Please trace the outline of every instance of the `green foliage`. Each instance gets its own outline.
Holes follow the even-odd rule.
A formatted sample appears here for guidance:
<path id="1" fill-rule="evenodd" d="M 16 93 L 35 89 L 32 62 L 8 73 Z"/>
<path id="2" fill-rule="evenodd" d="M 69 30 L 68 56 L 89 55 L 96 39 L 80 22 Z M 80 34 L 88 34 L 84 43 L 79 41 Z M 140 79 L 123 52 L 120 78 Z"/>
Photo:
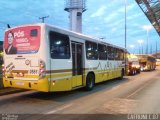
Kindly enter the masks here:
<path id="1" fill-rule="evenodd" d="M 3 63 L 3 51 L 1 51 L 0 54 L 0 65 L 4 64 Z"/>

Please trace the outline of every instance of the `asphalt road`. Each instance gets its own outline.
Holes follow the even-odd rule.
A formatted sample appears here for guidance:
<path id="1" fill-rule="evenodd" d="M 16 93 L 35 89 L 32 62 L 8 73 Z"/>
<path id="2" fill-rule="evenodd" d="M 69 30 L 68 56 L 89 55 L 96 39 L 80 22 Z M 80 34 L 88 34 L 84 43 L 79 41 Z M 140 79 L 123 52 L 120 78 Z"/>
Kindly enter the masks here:
<path id="1" fill-rule="evenodd" d="M 5 114 L 41 114 L 45 115 L 56 114 L 117 114 L 140 113 L 160 113 L 160 75 L 160 68 L 158 68 L 154 71 L 146 72 L 142 72 L 140 74 L 133 76 L 128 76 L 121 80 L 113 80 L 102 83 L 95 86 L 94 90 L 87 92 L 82 89 L 77 90 L 68 92 L 48 93 L 44 93 L 33 91 L 29 91 L 18 93 L 8 95 L 0 96 L 0 113 Z M 27 117 L 31 115 L 27 115 Z"/>

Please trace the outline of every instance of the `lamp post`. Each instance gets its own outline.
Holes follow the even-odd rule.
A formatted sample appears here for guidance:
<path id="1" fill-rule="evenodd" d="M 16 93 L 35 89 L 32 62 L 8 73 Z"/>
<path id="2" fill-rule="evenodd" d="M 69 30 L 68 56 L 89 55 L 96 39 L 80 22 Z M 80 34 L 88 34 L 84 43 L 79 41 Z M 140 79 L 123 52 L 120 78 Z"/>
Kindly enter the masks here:
<path id="1" fill-rule="evenodd" d="M 156 60 L 157 58 L 157 40 L 156 42 Z"/>
<path id="2" fill-rule="evenodd" d="M 145 40 L 141 39 L 136 42 L 138 42 L 140 46 L 139 47 L 139 54 L 143 54 L 143 49 L 142 44 L 145 42 L 143 41 Z"/>
<path id="3" fill-rule="evenodd" d="M 143 29 L 146 30 L 147 40 L 146 53 L 147 54 L 148 54 L 148 50 L 149 40 L 149 31 L 154 28 L 150 25 L 145 25 L 144 24 Z"/>
<path id="4" fill-rule="evenodd" d="M 126 46 L 127 34 L 127 0 L 125 0 L 125 48 L 126 50 Z"/>
<path id="5" fill-rule="evenodd" d="M 127 40 L 127 0 L 124 0 L 125 8 L 124 7 L 125 16 L 124 14 L 125 20 L 125 73 L 127 73 L 127 52 L 126 47 L 127 49 L 127 42 L 126 44 Z"/>

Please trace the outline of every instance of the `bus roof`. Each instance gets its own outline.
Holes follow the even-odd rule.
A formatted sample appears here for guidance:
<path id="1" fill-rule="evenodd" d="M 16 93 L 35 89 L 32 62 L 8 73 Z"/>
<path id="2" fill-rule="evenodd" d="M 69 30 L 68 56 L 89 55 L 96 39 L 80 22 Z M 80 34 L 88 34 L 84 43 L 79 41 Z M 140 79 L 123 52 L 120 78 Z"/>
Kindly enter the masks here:
<path id="1" fill-rule="evenodd" d="M 5 31 L 8 31 L 19 27 L 32 26 L 38 25 L 39 26 L 44 26 L 52 28 L 57 30 L 61 32 L 67 33 L 67 34 L 75 37 L 82 38 L 89 41 L 94 42 L 96 42 L 102 44 L 106 44 L 106 45 L 121 49 L 127 52 L 127 50 L 125 48 L 118 46 L 112 44 L 101 40 L 98 38 L 92 36 L 86 35 L 72 31 L 62 28 L 58 27 L 59 26 L 54 26 L 49 24 L 43 23 L 36 23 L 34 24 L 28 24 L 16 26 L 8 29 Z"/>
<path id="2" fill-rule="evenodd" d="M 153 55 L 149 54 L 134 54 L 138 57 L 151 57 L 155 58 Z"/>

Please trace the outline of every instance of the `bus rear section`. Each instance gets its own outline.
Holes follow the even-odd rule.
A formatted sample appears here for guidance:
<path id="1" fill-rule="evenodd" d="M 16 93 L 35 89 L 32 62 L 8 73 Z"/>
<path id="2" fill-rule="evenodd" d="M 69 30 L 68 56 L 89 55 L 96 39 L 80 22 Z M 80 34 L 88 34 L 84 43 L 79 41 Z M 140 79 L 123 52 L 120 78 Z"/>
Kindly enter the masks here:
<path id="1" fill-rule="evenodd" d="M 160 59 L 156 59 L 156 66 L 160 66 Z"/>
<path id="2" fill-rule="evenodd" d="M 128 75 L 136 75 L 134 74 L 140 73 L 140 66 L 138 57 L 135 55 L 131 54 L 129 55 L 128 56 Z"/>
<path id="3" fill-rule="evenodd" d="M 139 59 L 140 64 L 141 68 L 141 71 L 148 71 L 155 70 L 156 66 L 156 60 L 153 56 L 145 54 L 141 55 L 137 55 L 137 56 Z"/>
<path id="4" fill-rule="evenodd" d="M 5 32 L 4 49 L 4 56 L 3 75 L 3 79 L 4 87 L 11 87 L 29 89 L 33 89 L 41 91 L 48 91 L 48 81 L 43 78 L 44 77 L 45 63 L 43 59 L 41 59 L 40 49 L 41 37 L 42 37 L 41 32 L 41 28 L 43 28 L 39 25 L 34 25 L 30 26 L 23 26 L 9 29 L 9 30 Z"/>

